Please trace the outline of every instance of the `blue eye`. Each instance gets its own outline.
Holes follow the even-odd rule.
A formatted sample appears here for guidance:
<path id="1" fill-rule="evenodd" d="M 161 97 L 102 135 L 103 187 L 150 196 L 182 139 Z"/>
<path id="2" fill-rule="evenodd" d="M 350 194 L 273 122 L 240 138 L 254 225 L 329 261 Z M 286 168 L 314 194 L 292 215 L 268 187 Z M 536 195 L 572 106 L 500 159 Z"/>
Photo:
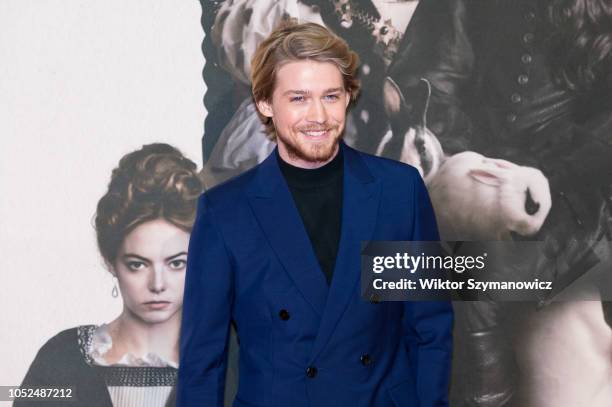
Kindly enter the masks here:
<path id="1" fill-rule="evenodd" d="M 291 97 L 290 100 L 292 102 L 299 102 L 304 101 L 304 97 L 302 96 L 294 96 L 296 97 Z"/>
<path id="2" fill-rule="evenodd" d="M 326 95 L 326 97 L 328 100 L 332 100 L 334 101 L 339 99 L 339 96 L 337 94 L 333 94 L 331 95 Z"/>

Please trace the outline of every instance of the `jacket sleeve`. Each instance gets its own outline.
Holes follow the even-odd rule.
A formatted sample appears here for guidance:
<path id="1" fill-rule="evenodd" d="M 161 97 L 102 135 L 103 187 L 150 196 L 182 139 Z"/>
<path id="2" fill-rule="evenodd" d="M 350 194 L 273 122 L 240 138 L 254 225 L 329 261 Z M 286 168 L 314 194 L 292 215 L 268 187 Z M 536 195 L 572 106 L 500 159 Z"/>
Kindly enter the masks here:
<path id="1" fill-rule="evenodd" d="M 189 245 L 180 341 L 180 361 L 178 377 L 177 406 L 181 407 L 194 406 L 213 406 L 222 407 L 227 361 L 227 342 L 233 302 L 233 282 L 231 262 L 224 241 L 205 193 L 199 199 L 197 215 Z"/>
<path id="2" fill-rule="evenodd" d="M 404 312 L 403 331 L 406 344 L 409 350 L 410 360 L 416 380 L 417 391 L 421 407 L 443 407 L 449 405 L 448 396 L 450 381 L 452 345 L 453 314 L 451 301 L 412 301 L 404 304 Z M 433 209 L 425 186 L 421 178 L 416 175 L 414 199 L 415 201 L 413 241 L 439 241 L 439 236 Z"/>
<path id="3" fill-rule="evenodd" d="M 465 0 L 435 0 L 420 2 L 402 40 L 398 52 L 389 68 L 388 75 L 400 87 L 409 109 L 421 101 L 410 99 L 414 93 L 409 90 L 418 84 L 421 78 L 427 79 L 433 88 L 428 110 L 428 127 L 436 134 L 446 153 L 451 154 L 467 150 L 473 150 L 472 124 L 461 103 L 472 86 L 474 63 L 474 51 L 468 35 L 469 24 Z"/>

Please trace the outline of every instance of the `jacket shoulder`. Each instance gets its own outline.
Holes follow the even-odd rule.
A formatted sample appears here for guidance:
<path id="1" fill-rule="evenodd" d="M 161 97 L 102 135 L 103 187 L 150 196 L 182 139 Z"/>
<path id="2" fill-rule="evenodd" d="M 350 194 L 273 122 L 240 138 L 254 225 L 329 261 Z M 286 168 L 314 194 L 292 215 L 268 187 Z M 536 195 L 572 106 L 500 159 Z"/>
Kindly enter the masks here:
<path id="1" fill-rule="evenodd" d="M 385 179 L 391 177 L 400 177 L 405 181 L 407 177 L 420 177 L 418 170 L 414 167 L 408 164 L 398 161 L 361 152 L 358 153 L 375 176 Z"/>
<path id="2" fill-rule="evenodd" d="M 415 195 L 425 188 L 423 181 L 419 172 L 416 168 L 408 164 L 393 160 L 364 153 L 359 153 L 365 164 L 373 177 L 382 183 L 382 201 L 385 206 L 390 206 L 402 205 L 402 210 L 406 209 L 403 205 L 409 204 L 410 208 L 415 202 Z"/>
<path id="3" fill-rule="evenodd" d="M 232 205 L 243 201 L 242 197 L 246 188 L 250 185 L 257 170 L 261 164 L 252 168 L 237 176 L 219 184 L 207 190 L 200 195 L 200 201 L 205 200 L 209 208 L 212 207 L 216 210 L 229 209 Z"/>

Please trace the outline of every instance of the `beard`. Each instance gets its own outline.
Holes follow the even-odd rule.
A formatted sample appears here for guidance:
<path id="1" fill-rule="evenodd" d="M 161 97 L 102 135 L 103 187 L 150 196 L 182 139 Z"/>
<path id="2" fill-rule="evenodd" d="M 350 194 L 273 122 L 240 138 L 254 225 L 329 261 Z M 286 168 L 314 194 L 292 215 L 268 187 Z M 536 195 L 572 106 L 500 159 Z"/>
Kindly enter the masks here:
<path id="1" fill-rule="evenodd" d="M 277 135 L 284 143 L 288 155 L 292 158 L 312 163 L 319 163 L 329 161 L 337 151 L 338 145 L 343 135 L 338 126 L 326 126 L 328 132 L 333 134 L 326 139 L 319 141 L 306 142 L 302 139 L 303 135 L 298 136 L 297 138 L 280 136 Z M 304 131 L 312 131 L 323 130 L 320 128 L 311 128 L 301 128 L 297 130 L 298 133 Z"/>

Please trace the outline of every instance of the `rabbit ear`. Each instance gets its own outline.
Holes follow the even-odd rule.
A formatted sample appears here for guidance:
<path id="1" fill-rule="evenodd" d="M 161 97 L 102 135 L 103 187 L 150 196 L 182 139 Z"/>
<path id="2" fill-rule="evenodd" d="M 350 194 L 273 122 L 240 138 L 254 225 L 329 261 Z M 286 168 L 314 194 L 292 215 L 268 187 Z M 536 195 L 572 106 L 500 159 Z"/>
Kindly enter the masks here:
<path id="1" fill-rule="evenodd" d="M 406 103 L 406 100 L 401 90 L 396 82 L 391 77 L 386 77 L 384 83 L 383 89 L 384 97 L 384 105 L 385 111 L 389 119 L 389 124 L 394 135 L 398 137 L 403 137 L 403 134 L 408 130 L 412 123 L 411 117 L 412 115 L 413 106 Z"/>
<path id="2" fill-rule="evenodd" d="M 389 116 L 392 123 L 392 127 L 400 127 L 405 128 L 409 127 L 426 128 L 426 119 L 431 93 L 431 83 L 426 79 L 422 78 L 417 82 L 406 84 L 401 88 L 392 78 L 387 76 L 384 81 L 383 88 L 385 113 Z M 402 126 L 393 125 L 393 120 L 401 120 Z"/>
<path id="3" fill-rule="evenodd" d="M 427 114 L 429 106 L 431 95 L 431 85 L 429 81 L 424 78 L 420 78 L 419 87 L 419 99 L 422 103 L 421 111 L 420 109 L 419 114 L 419 118 L 420 124 L 423 128 L 427 128 Z"/>
<path id="4" fill-rule="evenodd" d="M 398 114 L 407 104 L 404 96 L 399 86 L 392 78 L 387 76 L 384 81 L 383 86 L 383 91 L 385 96 L 384 100 L 384 105 L 385 111 L 388 116 L 394 116 Z M 395 103 L 399 103 L 396 105 Z"/>
<path id="5" fill-rule="evenodd" d="M 494 186 L 498 186 L 502 184 L 505 178 L 500 170 L 494 167 L 490 166 L 485 167 L 483 166 L 469 170 L 468 175 L 475 180 L 484 184 Z"/>

